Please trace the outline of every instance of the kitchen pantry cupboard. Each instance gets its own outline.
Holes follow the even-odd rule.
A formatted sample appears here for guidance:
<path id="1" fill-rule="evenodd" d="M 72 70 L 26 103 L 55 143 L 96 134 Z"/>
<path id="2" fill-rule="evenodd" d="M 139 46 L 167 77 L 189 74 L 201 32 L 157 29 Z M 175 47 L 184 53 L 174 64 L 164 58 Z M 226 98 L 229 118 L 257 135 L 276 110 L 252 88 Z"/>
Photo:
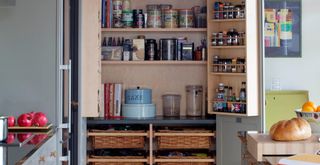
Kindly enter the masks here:
<path id="1" fill-rule="evenodd" d="M 259 61 L 260 61 L 258 14 L 259 4 L 257 0 L 253 1 L 245 0 L 245 19 L 241 19 L 213 20 L 213 13 L 214 0 L 200 0 L 194 1 L 186 0 L 132 0 L 132 8 L 141 8 L 145 10 L 146 4 L 172 4 L 174 8 L 190 8 L 193 6 L 203 6 L 207 5 L 207 20 L 208 28 L 184 28 L 165 29 L 149 28 L 141 29 L 101 28 L 101 0 L 82 0 L 80 21 L 81 25 L 80 32 L 80 51 L 81 55 L 80 60 L 80 104 L 81 112 L 83 117 L 97 117 L 99 100 L 98 96 L 100 84 L 110 82 L 120 82 L 124 84 L 124 89 L 138 86 L 147 87 L 153 89 L 153 100 L 157 106 L 157 115 L 162 115 L 162 104 L 161 95 L 167 93 L 177 93 L 182 95 L 181 104 L 181 111 L 180 115 L 186 115 L 186 98 L 185 85 L 202 85 L 205 90 L 207 87 L 208 99 L 208 114 L 214 114 L 245 116 L 258 116 L 260 93 L 259 87 L 260 87 L 259 73 L 260 69 Z M 165 38 L 186 36 L 191 41 L 195 42 L 198 46 L 202 39 L 206 37 L 208 50 L 207 57 L 207 61 L 101 61 L 100 57 L 101 51 L 101 42 L 103 37 L 114 37 L 135 38 L 139 35 L 144 35 L 148 38 Z M 233 92 L 238 93 L 242 81 L 246 81 L 246 113 L 217 112 L 213 108 L 215 101 L 215 90 L 220 82 L 233 86 Z M 211 46 L 212 34 L 230 29 L 235 27 L 237 30 L 245 32 L 245 45 L 241 46 Z M 245 63 L 246 73 L 217 73 L 213 72 L 213 57 L 217 55 L 223 58 L 245 58 Z M 235 4 L 240 4 L 243 0 L 229 0 Z"/>
<path id="2" fill-rule="evenodd" d="M 234 0 L 222 1 L 225 2 L 230 2 L 234 8 L 233 12 L 226 12 L 224 9 L 221 13 L 221 6 L 214 9 L 215 3 L 217 1 L 210 0 L 207 5 L 208 7 L 208 27 L 207 34 L 208 44 L 208 60 L 207 64 L 208 90 L 208 113 L 211 114 L 223 115 L 242 116 L 257 116 L 260 108 L 260 89 L 263 89 L 260 85 L 260 74 L 261 70 L 259 64 L 261 56 L 259 46 L 260 48 L 259 39 L 259 5 L 260 5 L 258 0 Z M 243 86 L 246 90 L 246 99 L 240 102 L 235 100 L 235 98 L 241 98 L 239 92 Z M 238 6 L 245 4 L 245 9 L 238 8 Z M 242 85 L 243 81 L 247 85 Z M 230 92 L 230 87 L 232 87 L 232 92 Z M 229 89 L 225 89 L 228 85 Z"/>
<path id="3" fill-rule="evenodd" d="M 160 38 L 187 37 L 189 42 L 194 42 L 196 47 L 202 42 L 200 41 L 207 38 L 207 28 L 175 28 L 171 29 L 161 28 L 126 29 L 118 28 L 101 28 L 100 8 L 100 0 L 83 0 L 81 16 L 81 46 L 80 48 L 82 56 L 80 62 L 82 66 L 80 75 L 81 79 L 81 101 L 80 105 L 83 117 L 98 117 L 98 97 L 99 85 L 102 83 L 119 82 L 123 84 L 123 88 L 133 88 L 138 86 L 152 89 L 152 100 L 156 103 L 157 115 L 162 115 L 162 95 L 168 93 L 176 93 L 181 95 L 181 111 L 180 115 L 186 116 L 186 85 L 202 85 L 203 89 L 206 90 L 207 84 L 206 61 L 100 61 L 101 47 L 101 42 L 104 37 L 121 37 L 133 39 L 139 35 L 143 35 L 147 38 L 152 38 L 158 41 Z M 191 8 L 194 6 L 206 6 L 206 0 L 199 0 L 195 1 L 185 0 L 131 0 L 131 9 L 142 9 L 146 11 L 146 4 L 170 4 L 175 8 Z M 204 98 L 203 105 L 205 104 Z"/>

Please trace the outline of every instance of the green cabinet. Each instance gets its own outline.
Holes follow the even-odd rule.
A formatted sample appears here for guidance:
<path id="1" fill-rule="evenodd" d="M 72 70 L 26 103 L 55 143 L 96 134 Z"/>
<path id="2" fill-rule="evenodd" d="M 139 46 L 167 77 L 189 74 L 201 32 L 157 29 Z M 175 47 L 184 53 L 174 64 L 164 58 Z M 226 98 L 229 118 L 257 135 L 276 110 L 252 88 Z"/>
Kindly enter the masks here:
<path id="1" fill-rule="evenodd" d="M 308 95 L 308 91 L 300 90 L 282 90 L 278 91 L 266 91 L 266 95 L 265 122 L 265 128 L 267 132 L 268 132 L 271 126 L 275 123 L 281 120 L 285 120 L 290 119 L 293 117 L 296 117 L 294 110 L 300 108 L 303 104 L 305 102 L 309 100 Z"/>

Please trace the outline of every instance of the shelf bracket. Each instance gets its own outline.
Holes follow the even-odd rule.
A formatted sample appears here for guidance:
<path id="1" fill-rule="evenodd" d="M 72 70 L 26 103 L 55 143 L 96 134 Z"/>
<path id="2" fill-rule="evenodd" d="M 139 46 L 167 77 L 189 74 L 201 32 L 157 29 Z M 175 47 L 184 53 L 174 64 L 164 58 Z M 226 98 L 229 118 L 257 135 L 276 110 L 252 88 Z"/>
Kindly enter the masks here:
<path id="1" fill-rule="evenodd" d="M 59 65 L 59 69 L 62 70 L 71 70 L 71 65 Z"/>

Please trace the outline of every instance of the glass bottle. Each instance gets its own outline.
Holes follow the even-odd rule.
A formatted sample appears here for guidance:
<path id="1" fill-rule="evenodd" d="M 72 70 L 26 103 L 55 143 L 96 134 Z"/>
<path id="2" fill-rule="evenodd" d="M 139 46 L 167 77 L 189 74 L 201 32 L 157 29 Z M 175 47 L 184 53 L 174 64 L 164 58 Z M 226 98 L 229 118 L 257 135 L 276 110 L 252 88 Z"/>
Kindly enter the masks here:
<path id="1" fill-rule="evenodd" d="M 246 82 L 242 82 L 239 96 L 240 102 L 246 102 Z"/>

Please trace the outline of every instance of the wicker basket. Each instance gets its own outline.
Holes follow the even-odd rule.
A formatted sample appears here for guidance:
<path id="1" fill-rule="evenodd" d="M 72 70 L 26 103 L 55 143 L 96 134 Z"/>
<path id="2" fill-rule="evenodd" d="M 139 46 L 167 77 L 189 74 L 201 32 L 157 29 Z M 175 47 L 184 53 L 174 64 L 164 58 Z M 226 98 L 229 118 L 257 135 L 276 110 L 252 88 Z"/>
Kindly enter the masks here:
<path id="1" fill-rule="evenodd" d="M 208 130 L 185 130 L 181 131 L 171 130 L 159 130 L 159 132 L 164 133 L 193 133 L 196 135 L 194 136 L 178 136 L 180 135 L 174 136 L 158 136 L 157 140 L 158 148 L 161 149 L 209 149 L 211 145 L 211 136 L 196 136 L 197 133 L 212 133 L 212 131 Z"/>
<path id="2" fill-rule="evenodd" d="M 144 163 L 142 162 L 130 162 L 130 159 L 144 159 L 144 157 L 142 156 L 97 156 L 91 155 L 90 158 L 99 159 L 103 159 L 107 161 L 105 162 L 91 162 L 91 165 L 144 165 Z M 127 162 L 109 162 L 108 159 L 119 159 L 123 160 L 126 159 L 129 161 Z"/>
<path id="3" fill-rule="evenodd" d="M 107 135 L 103 136 L 93 136 L 91 137 L 92 143 L 92 148 L 94 149 L 113 148 L 144 148 L 145 144 L 145 137 L 143 136 L 110 136 Z M 102 133 L 142 133 L 146 132 L 142 130 L 134 131 L 133 130 L 127 131 L 115 131 L 97 130 L 92 130 L 89 132 Z"/>
<path id="4" fill-rule="evenodd" d="M 210 162 L 161 162 L 156 164 L 160 165 L 211 165 L 214 163 Z M 159 156 L 156 158 L 163 159 L 213 159 L 210 157 L 206 157 L 190 156 L 183 156 L 185 157 L 177 156 L 173 156 L 169 157 L 165 156 Z"/>

